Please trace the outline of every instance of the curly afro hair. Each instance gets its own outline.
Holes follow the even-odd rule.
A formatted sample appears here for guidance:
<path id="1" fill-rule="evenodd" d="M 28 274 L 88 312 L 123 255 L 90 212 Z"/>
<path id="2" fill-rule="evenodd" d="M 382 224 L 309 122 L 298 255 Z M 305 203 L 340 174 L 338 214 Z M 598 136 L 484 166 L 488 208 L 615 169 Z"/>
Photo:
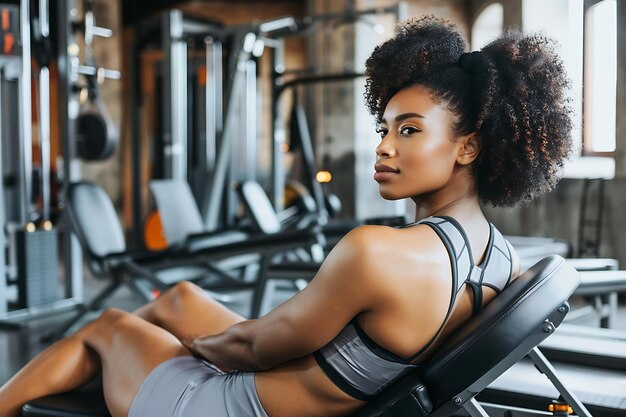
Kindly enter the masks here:
<path id="1" fill-rule="evenodd" d="M 482 140 L 481 154 L 472 167 L 476 180 L 479 198 L 496 206 L 511 206 L 528 201 L 554 188 L 557 183 L 564 163 L 571 151 L 571 110 L 565 93 L 569 83 L 562 61 L 556 53 L 554 42 L 546 36 L 509 31 L 488 44 L 480 52 L 464 53 L 466 44 L 453 24 L 432 16 L 406 20 L 399 25 L 395 37 L 376 47 L 366 63 L 366 105 L 380 123 L 385 108 L 392 96 L 405 87 L 420 84 L 430 89 L 434 99 L 443 104 L 454 116 L 451 131 L 456 136 L 477 132 Z"/>

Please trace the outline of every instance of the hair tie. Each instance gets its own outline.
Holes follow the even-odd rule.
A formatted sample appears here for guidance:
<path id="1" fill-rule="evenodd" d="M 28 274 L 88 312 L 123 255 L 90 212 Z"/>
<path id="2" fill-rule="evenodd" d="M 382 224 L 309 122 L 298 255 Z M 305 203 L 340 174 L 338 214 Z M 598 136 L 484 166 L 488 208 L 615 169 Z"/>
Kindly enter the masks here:
<path id="1" fill-rule="evenodd" d="M 483 57 L 481 51 L 465 52 L 459 58 L 458 65 L 467 72 L 472 75 L 476 75 L 474 74 L 481 69 L 478 67 L 482 67 L 482 63 Z"/>

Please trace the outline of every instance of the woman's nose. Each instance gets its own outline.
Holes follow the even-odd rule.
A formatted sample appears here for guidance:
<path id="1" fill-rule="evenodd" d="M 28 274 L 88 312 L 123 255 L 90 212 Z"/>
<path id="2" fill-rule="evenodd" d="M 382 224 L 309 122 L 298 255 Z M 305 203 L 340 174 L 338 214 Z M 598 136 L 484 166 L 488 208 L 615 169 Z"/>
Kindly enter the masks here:
<path id="1" fill-rule="evenodd" d="M 383 138 L 379 144 L 376 149 L 376 152 L 377 156 L 382 157 L 390 157 L 395 155 L 395 147 L 393 146 L 391 138 L 388 135 Z"/>

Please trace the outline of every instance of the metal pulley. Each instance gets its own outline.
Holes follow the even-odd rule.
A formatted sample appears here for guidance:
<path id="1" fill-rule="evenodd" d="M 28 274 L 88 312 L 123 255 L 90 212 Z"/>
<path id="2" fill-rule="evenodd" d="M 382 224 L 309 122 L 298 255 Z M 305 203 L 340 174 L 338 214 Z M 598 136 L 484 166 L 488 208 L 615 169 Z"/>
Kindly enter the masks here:
<path id="1" fill-rule="evenodd" d="M 75 68 L 77 73 L 83 75 L 87 83 L 86 87 L 77 86 L 76 89 L 79 94 L 81 110 L 76 120 L 76 137 L 77 153 L 80 158 L 89 161 L 101 160 L 109 157 L 115 152 L 119 140 L 118 131 L 110 116 L 109 112 L 101 99 L 99 88 L 106 79 L 118 80 L 122 77 L 119 71 L 99 67 L 94 63 L 92 48 L 93 41 L 95 36 L 107 38 L 112 35 L 112 30 L 96 26 L 94 16 L 91 7 L 91 1 L 84 2 L 85 8 L 85 14 L 84 21 L 75 25 L 75 29 L 84 31 L 85 44 L 87 48 L 86 55 L 86 65 L 79 65 Z"/>
<path id="2" fill-rule="evenodd" d="M 81 111 L 76 120 L 76 136 L 77 152 L 79 157 L 85 160 L 92 161 L 105 159 L 111 156 L 115 152 L 119 140 L 118 135 L 118 131 L 110 116 L 106 107 L 97 93 L 97 91 L 88 91 L 92 89 L 88 87 L 81 90 Z"/>

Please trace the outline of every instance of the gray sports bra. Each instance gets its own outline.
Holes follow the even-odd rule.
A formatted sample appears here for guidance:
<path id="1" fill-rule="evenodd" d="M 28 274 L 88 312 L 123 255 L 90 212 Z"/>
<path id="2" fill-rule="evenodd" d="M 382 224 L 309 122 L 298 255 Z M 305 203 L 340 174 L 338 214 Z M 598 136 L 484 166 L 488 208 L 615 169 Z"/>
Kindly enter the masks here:
<path id="1" fill-rule="evenodd" d="M 389 351 L 370 338 L 359 325 L 355 317 L 331 342 L 313 354 L 318 364 L 335 385 L 354 398 L 361 400 L 366 400 L 382 391 L 386 387 L 410 370 L 418 366 L 411 363 L 430 347 L 440 333 L 452 310 L 458 291 L 467 284 L 473 292 L 473 315 L 480 311 L 482 304 L 482 288 L 487 285 L 498 293 L 510 282 L 512 271 L 512 256 L 506 241 L 502 234 L 491 224 L 489 241 L 484 259 L 481 266 L 474 265 L 471 249 L 466 235 L 461 225 L 451 217 L 439 216 L 427 218 L 401 227 L 409 227 L 419 224 L 426 224 L 436 232 L 444 244 L 450 257 L 453 282 L 450 304 L 445 318 L 440 328 L 427 344 L 415 354 L 408 358 L 402 358 Z"/>

